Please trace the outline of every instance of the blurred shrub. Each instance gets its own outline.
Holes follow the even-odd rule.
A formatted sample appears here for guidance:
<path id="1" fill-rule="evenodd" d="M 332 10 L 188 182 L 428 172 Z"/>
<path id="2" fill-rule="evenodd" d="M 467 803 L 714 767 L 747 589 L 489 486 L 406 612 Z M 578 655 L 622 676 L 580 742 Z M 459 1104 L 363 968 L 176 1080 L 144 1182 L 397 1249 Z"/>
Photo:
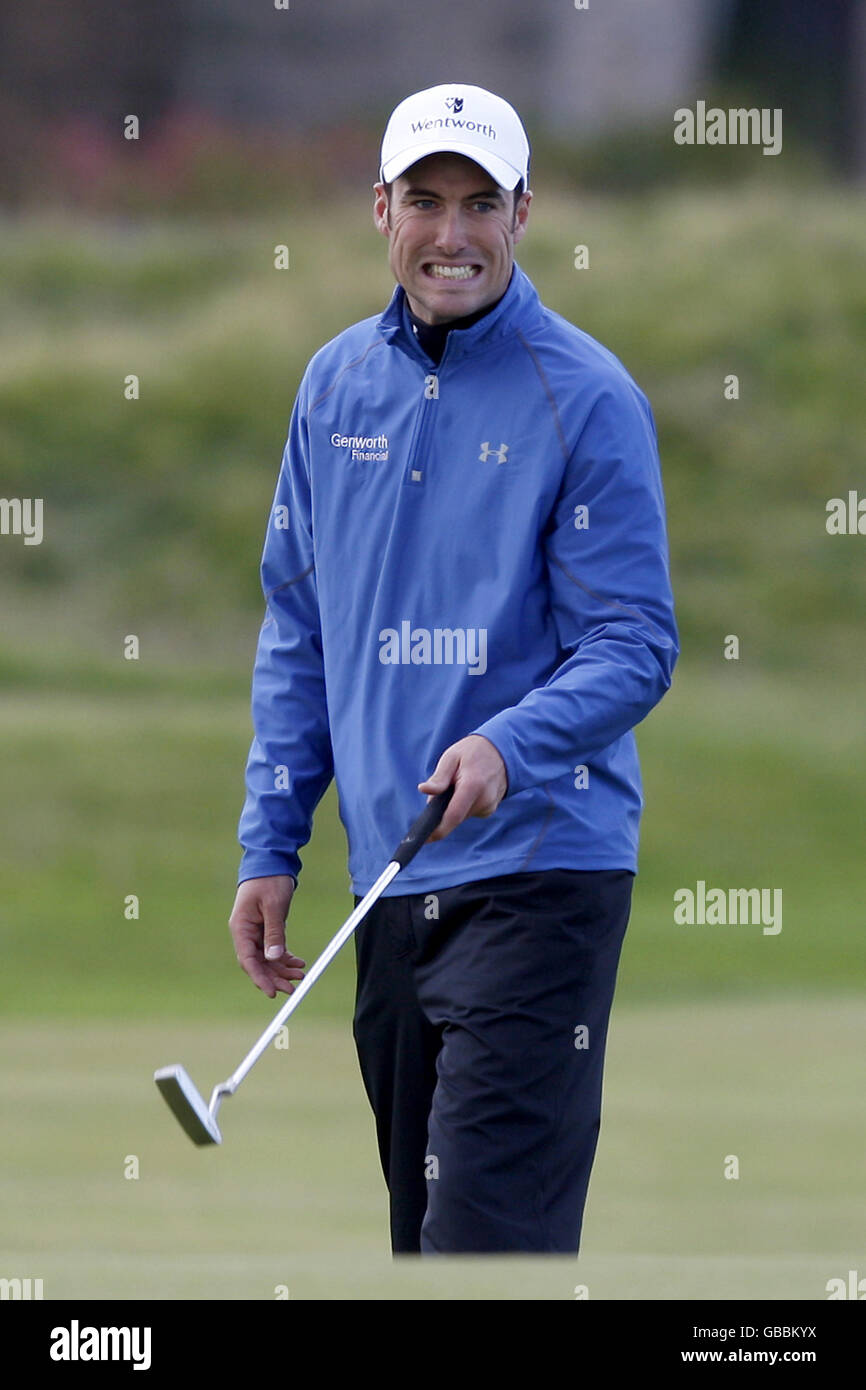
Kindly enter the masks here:
<path id="1" fill-rule="evenodd" d="M 367 194 L 352 199 L 288 198 L 269 216 L 188 222 L 40 220 L 7 224 L 0 248 L 0 328 L 5 349 L 0 377 L 0 472 L 3 495 L 45 498 L 45 541 L 38 547 L 0 545 L 8 633 L 27 634 L 54 604 L 69 640 L 99 642 L 106 632 L 151 630 L 154 643 L 229 660 L 249 647 L 261 609 L 257 564 L 295 390 L 311 352 L 349 323 L 380 311 L 393 288 L 383 240 L 373 231 Z M 861 485 L 866 406 L 862 377 L 866 292 L 863 276 L 863 196 L 825 186 L 772 192 L 758 179 L 730 190 L 678 191 L 618 199 L 551 194 L 540 182 L 520 259 L 547 303 L 612 348 L 650 396 L 658 424 L 668 505 L 674 582 L 684 647 L 691 655 L 718 658 L 725 634 L 738 633 L 753 662 L 796 671 L 807 662 L 845 672 L 856 662 L 866 587 L 861 538 L 826 535 L 826 501 Z M 291 269 L 275 271 L 272 250 L 281 241 L 290 246 Z M 572 252 L 579 242 L 590 247 L 590 269 L 575 271 Z M 127 374 L 140 377 L 140 400 L 123 398 Z M 724 380 L 739 377 L 739 400 L 725 400 Z"/>

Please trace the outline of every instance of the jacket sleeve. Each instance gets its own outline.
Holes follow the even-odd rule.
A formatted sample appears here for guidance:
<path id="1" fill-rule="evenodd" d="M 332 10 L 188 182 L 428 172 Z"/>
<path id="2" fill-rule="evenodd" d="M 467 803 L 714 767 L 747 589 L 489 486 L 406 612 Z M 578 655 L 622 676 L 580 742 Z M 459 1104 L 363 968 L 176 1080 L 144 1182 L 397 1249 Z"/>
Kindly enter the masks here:
<path id="1" fill-rule="evenodd" d="M 297 879 L 301 866 L 298 851 L 310 838 L 314 810 L 333 777 L 333 759 L 329 728 L 313 547 L 309 447 L 305 408 L 307 380 L 305 376 L 294 407 L 265 540 L 261 571 L 266 610 L 259 636 L 252 683 L 252 715 L 254 734 L 246 769 L 246 798 L 239 824 L 239 839 L 244 849 L 238 879 L 289 873 Z"/>
<path id="2" fill-rule="evenodd" d="M 597 395 L 566 465 L 562 485 L 543 537 L 551 609 L 563 660 L 544 683 L 473 731 L 494 743 L 506 764 L 509 796 L 559 777 L 613 743 L 642 720 L 669 688 L 679 649 L 669 574 L 665 511 L 655 426 L 647 399 L 629 377 L 611 374 Z"/>

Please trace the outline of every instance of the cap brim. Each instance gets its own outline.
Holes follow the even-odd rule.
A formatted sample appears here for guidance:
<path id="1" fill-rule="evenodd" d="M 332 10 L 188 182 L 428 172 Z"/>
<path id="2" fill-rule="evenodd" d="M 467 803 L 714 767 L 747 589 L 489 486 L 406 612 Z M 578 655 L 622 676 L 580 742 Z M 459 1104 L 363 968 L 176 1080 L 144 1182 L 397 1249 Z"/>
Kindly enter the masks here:
<path id="1" fill-rule="evenodd" d="M 486 170 L 500 186 L 512 191 L 523 177 L 522 173 L 496 155 L 481 150 L 476 146 L 458 142 L 438 141 L 409 147 L 380 166 L 383 182 L 391 183 L 415 163 L 430 155 L 438 153 L 454 153 L 462 155 Z"/>

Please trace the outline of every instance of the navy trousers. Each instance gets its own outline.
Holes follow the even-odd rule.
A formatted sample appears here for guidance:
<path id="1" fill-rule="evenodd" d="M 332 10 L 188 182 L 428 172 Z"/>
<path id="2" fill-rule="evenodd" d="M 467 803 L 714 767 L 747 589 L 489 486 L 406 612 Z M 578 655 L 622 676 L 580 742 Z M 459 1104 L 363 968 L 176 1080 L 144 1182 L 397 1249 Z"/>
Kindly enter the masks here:
<path id="1" fill-rule="evenodd" d="M 390 1199 L 392 1253 L 578 1253 L 587 1189 L 600 1126 L 604 1051 L 620 953 L 629 915 L 634 875 L 628 871 L 550 870 L 489 878 L 430 893 L 381 898 L 355 933 L 357 984 L 353 1030 L 363 1081 L 374 1112 L 380 1156 Z"/>

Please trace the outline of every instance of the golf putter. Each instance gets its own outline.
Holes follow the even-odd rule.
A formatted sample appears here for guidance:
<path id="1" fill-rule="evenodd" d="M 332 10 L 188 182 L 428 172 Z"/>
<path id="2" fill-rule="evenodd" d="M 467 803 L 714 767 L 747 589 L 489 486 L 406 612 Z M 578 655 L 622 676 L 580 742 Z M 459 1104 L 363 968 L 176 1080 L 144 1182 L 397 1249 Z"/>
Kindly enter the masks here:
<path id="1" fill-rule="evenodd" d="M 290 995 L 271 1023 L 230 1077 L 215 1086 L 208 1106 L 183 1067 L 177 1063 L 154 1072 L 154 1081 L 181 1126 L 194 1143 L 201 1146 L 223 1142 L 216 1118 L 223 1098 L 232 1095 L 275 1037 L 285 1022 L 401 869 L 406 867 L 439 824 L 455 789 L 451 786 L 431 799 L 412 824 L 385 869 Z"/>

